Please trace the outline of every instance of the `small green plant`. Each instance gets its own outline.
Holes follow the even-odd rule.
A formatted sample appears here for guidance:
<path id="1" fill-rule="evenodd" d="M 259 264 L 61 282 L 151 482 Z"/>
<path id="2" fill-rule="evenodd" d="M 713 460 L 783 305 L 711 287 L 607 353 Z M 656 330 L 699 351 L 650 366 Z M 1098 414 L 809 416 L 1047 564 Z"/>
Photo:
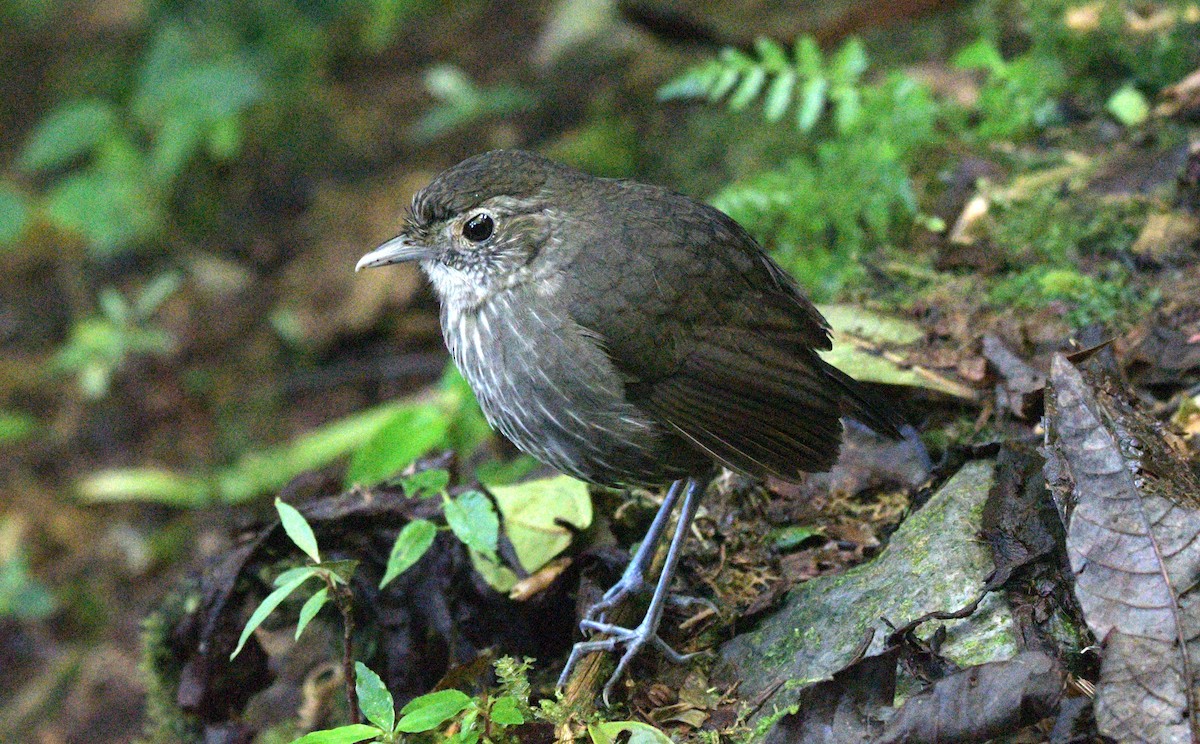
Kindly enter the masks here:
<path id="1" fill-rule="evenodd" d="M 51 185 L 39 207 L 49 223 L 63 231 L 79 235 L 96 255 L 109 255 L 161 235 L 166 224 L 170 195 L 189 162 L 203 153 L 219 162 L 238 155 L 244 135 L 244 114 L 265 95 L 262 74 L 254 64 L 234 53 L 216 52 L 183 23 L 166 23 L 158 28 L 141 63 L 133 88 L 126 101 L 101 96 L 63 101 L 39 123 L 17 159 L 17 167 L 27 175 L 51 178 Z"/>
<path id="2" fill-rule="evenodd" d="M 402 480 L 404 491 L 410 495 L 428 494 L 440 496 L 448 528 L 470 549 L 492 564 L 499 564 L 496 552 L 499 536 L 499 519 L 493 504 L 483 493 L 473 490 L 465 491 L 453 499 L 445 489 L 450 477 L 444 470 L 428 470 Z M 432 545 L 438 528 L 430 521 L 418 519 L 410 522 L 398 533 L 379 585 L 381 589 L 419 560 Z"/>
<path id="3" fill-rule="evenodd" d="M 322 562 L 314 531 L 310 524 L 296 508 L 276 498 L 275 505 L 281 524 L 289 538 L 309 559 L 309 563 L 283 571 L 273 581 L 275 589 L 265 597 L 248 619 L 230 659 L 238 655 L 251 635 L 273 611 L 311 579 L 315 579 L 323 586 L 312 594 L 300 609 L 295 636 L 297 640 L 310 622 L 330 600 L 335 601 L 346 623 L 350 622 L 352 599 L 348 584 L 359 562 L 351 560 Z M 499 531 L 499 520 L 491 501 L 479 491 L 467 491 L 452 499 L 444 489 L 449 477 L 445 471 L 427 471 L 409 480 L 412 494 L 433 486 L 443 501 L 443 511 L 448 527 L 464 544 L 491 562 L 499 562 L 496 553 Z M 381 589 L 418 561 L 432 545 L 438 527 L 426 520 L 413 520 L 400 531 L 393 546 L 380 585 Z M 350 650 L 347 644 L 346 657 L 350 659 Z"/>
<path id="4" fill-rule="evenodd" d="M 851 258 L 870 245 L 887 244 L 918 215 L 911 173 L 921 154 L 940 138 L 935 127 L 942 113 L 926 87 L 903 75 L 891 75 L 876 83 L 864 80 L 868 60 L 862 44 L 853 38 L 826 59 L 811 37 L 799 40 L 790 56 L 775 42 L 760 39 L 755 46 L 757 57 L 730 48 L 659 89 L 660 99 L 703 98 L 740 111 L 761 97 L 764 117 L 771 122 L 782 121 L 789 110 L 793 111 L 793 125 L 808 136 L 796 140 L 796 152 L 775 169 L 757 173 L 726 187 L 712 198 L 714 205 L 731 215 L 772 250 L 774 255 L 819 300 L 830 300 L 861 277 L 861 265 Z"/>
<path id="5" fill-rule="evenodd" d="M 352 711 L 360 710 L 369 723 L 354 721 L 346 726 L 310 733 L 296 741 L 306 744 L 324 744 L 366 741 L 396 742 L 406 734 L 431 732 L 453 724 L 455 731 L 444 740 L 464 744 L 496 741 L 506 727 L 522 724 L 532 714 L 528 704 L 530 692 L 528 674 L 532 660 L 501 659 L 495 662 L 500 694 L 472 698 L 457 690 L 442 690 L 415 698 L 396 713 L 392 698 L 379 676 L 360 662 L 350 663 L 352 656 L 350 625 L 344 635 L 343 671 L 347 679 L 347 699 Z M 287 537 L 309 558 L 308 564 L 283 571 L 274 579 L 275 588 L 252 613 L 230 658 L 237 656 L 250 636 L 274 610 L 311 578 L 324 584 L 301 607 L 294 637 L 298 637 L 331 597 L 341 611 L 344 623 L 351 623 L 351 598 L 348 585 L 358 561 L 322 561 L 315 534 L 310 524 L 297 509 L 276 498 L 275 505 Z M 470 490 L 451 500 L 445 490 L 449 475 L 444 471 L 425 471 L 405 480 L 405 487 L 412 495 L 430 491 L 441 496 L 448 527 L 474 551 L 495 557 L 499 523 L 492 505 L 483 494 Z M 432 544 L 437 527 L 427 520 L 414 520 L 400 532 L 391 553 L 381 587 L 412 566 Z"/>
<path id="6" fill-rule="evenodd" d="M 378 675 L 360 662 L 356 662 L 357 692 L 362 713 L 369 724 L 353 724 L 332 729 L 312 732 L 296 740 L 293 744 L 351 744 L 362 741 L 395 742 L 403 740 L 407 734 L 421 734 L 447 729 L 438 740 L 455 744 L 490 743 L 503 740 L 505 729 L 524 723 L 530 715 L 528 704 L 529 685 L 527 679 L 528 663 L 505 658 L 496 662 L 497 673 L 501 680 L 499 695 L 484 693 L 475 699 L 456 689 L 441 690 L 414 698 L 397 713 L 392 696 Z M 511 674 L 507 679 L 501 670 L 502 666 Z"/>
<path id="7" fill-rule="evenodd" d="M 194 188 L 206 166 L 230 163 L 251 143 L 293 154 L 306 152 L 303 143 L 324 154 L 328 144 L 314 145 L 328 115 L 326 93 L 336 60 L 364 52 L 375 53 L 394 42 L 402 25 L 417 14 L 440 6 L 428 0 L 365 0 L 347 3 L 166 3 L 134 16 L 144 19 L 145 27 L 124 29 L 121 45 L 65 44 L 48 63 L 53 91 L 86 91 L 69 97 L 38 95 L 52 102 L 16 158 L 16 182 L 0 183 L 0 246 L 18 242 L 33 224 L 44 224 L 58 232 L 79 237 L 94 257 L 103 258 L 159 244 L 177 229 L 212 227 L 208 200 L 178 200 L 182 188 Z M 4 19 L 11 25 L 46 26 L 69 19 L 70 9 L 55 3 L 42 3 L 36 12 L 13 11 L 24 3 L 4 5 Z"/>
<path id="8" fill-rule="evenodd" d="M 978 121 L 971 131 L 983 140 L 1009 139 L 1027 137 L 1057 121 L 1058 109 L 1056 97 L 1064 91 L 1068 81 L 1058 57 L 1028 53 L 1009 60 L 1003 58 L 997 46 L 989 40 L 980 40 L 958 51 L 953 64 L 962 69 L 983 71 L 987 75 L 980 91 L 977 107 Z"/>
<path id="9" fill-rule="evenodd" d="M 167 331 L 151 324 L 151 318 L 164 301 L 176 291 L 181 281 L 179 274 L 169 273 L 160 276 L 148 284 L 132 304 L 114 289 L 103 289 L 99 295 L 100 314 L 75 322 L 67 341 L 51 363 L 57 371 L 75 375 L 81 390 L 86 397 L 96 399 L 107 396 L 113 376 L 130 357 L 139 355 L 164 356 L 175 351 L 175 340 Z"/>
<path id="10" fill-rule="evenodd" d="M 331 599 L 336 600 L 344 618 L 349 622 L 351 597 L 347 586 L 358 562 L 353 560 L 322 562 L 314 532 L 308 522 L 296 508 L 276 498 L 275 506 L 284 530 L 293 543 L 305 553 L 311 562 L 282 572 L 273 581 L 275 588 L 254 611 L 245 626 L 237 644 L 230 656 L 231 660 L 238 655 L 251 635 L 279 605 L 311 579 L 317 579 L 323 586 L 309 597 L 300 610 L 295 635 L 297 640 L 309 623 Z M 345 633 L 348 640 L 351 633 Z"/>

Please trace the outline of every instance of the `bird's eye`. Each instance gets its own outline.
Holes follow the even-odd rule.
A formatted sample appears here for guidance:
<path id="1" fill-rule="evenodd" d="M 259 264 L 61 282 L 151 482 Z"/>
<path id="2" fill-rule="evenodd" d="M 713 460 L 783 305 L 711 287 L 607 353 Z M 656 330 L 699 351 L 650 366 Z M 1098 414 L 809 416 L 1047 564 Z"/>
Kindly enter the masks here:
<path id="1" fill-rule="evenodd" d="M 464 224 L 462 230 L 464 237 L 474 242 L 481 242 L 488 239 L 493 234 L 495 225 L 492 216 L 486 213 L 479 213 L 467 220 Z"/>

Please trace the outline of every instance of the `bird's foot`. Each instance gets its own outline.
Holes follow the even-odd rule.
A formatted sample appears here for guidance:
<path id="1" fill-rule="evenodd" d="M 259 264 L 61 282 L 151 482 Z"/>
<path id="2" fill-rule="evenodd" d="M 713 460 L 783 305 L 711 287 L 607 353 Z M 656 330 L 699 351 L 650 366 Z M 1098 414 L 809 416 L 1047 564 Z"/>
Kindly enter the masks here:
<path id="1" fill-rule="evenodd" d="M 586 624 L 593 621 L 604 622 L 605 614 L 616 607 L 628 597 L 649 592 L 653 588 L 644 579 L 641 574 L 632 574 L 627 573 L 603 595 L 601 599 L 590 606 L 585 612 L 580 626 L 582 630 L 586 630 Z"/>
<path id="2" fill-rule="evenodd" d="M 653 587 L 639 575 L 624 576 L 606 592 L 602 598 L 587 609 L 580 624 L 581 630 L 589 630 L 589 623 L 605 621 L 605 614 L 616 607 L 628 597 L 649 592 Z M 666 603 L 681 610 L 698 606 L 711 610 L 714 614 L 719 611 L 716 605 L 708 599 L 684 595 L 671 594 L 666 597 Z"/>
<path id="3" fill-rule="evenodd" d="M 611 694 L 616 684 L 624 674 L 629 664 L 645 646 L 650 645 L 656 648 L 673 663 L 683 663 L 705 652 L 682 654 L 676 651 L 658 636 L 656 626 L 648 616 L 637 628 L 631 629 L 592 620 L 583 620 L 580 628 L 605 634 L 607 638 L 576 643 L 557 683 L 557 688 L 563 688 L 575 665 L 587 654 L 598 652 L 612 652 L 623 645 L 625 649 L 618 662 L 616 669 L 605 685 L 602 692 L 604 704 L 608 707 Z"/>

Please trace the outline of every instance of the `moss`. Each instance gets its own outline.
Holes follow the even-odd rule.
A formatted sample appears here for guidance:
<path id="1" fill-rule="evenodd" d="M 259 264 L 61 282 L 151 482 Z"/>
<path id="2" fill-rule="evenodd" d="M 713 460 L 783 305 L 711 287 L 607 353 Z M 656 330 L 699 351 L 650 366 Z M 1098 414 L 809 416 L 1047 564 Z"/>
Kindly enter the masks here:
<path id="1" fill-rule="evenodd" d="M 989 292 L 989 301 L 994 304 L 1022 309 L 1038 309 L 1057 305 L 1062 307 L 1066 321 L 1076 328 L 1096 323 L 1112 326 L 1127 323 L 1142 315 L 1147 306 L 1157 298 L 1155 292 L 1142 292 L 1129 283 L 1128 273 L 1117 264 L 1111 263 L 1103 267 L 1101 277 L 1093 277 L 1071 268 L 1057 268 L 1044 264 L 1034 266 L 998 281 Z"/>
<path id="2" fill-rule="evenodd" d="M 180 680 L 180 663 L 170 646 L 170 631 L 183 616 L 192 600 L 185 591 L 169 596 L 158 611 L 150 615 L 143 623 L 140 669 L 147 688 L 147 716 L 142 742 L 146 744 L 179 744 L 202 741 L 202 728 L 198 719 L 183 712 L 175 702 Z"/>
<path id="3" fill-rule="evenodd" d="M 849 662 L 868 630 L 875 630 L 873 649 L 881 647 L 888 632 L 880 617 L 899 625 L 934 609 L 956 609 L 974 597 L 992 566 L 987 550 L 975 540 L 983 506 L 992 481 L 992 463 L 981 461 L 969 463 L 902 524 L 877 559 L 835 576 L 823 576 L 804 583 L 791 592 L 783 609 L 763 622 L 757 631 L 736 638 L 722 646 L 720 654 L 732 673 L 742 680 L 741 693 L 752 698 L 785 679 L 768 701 L 780 706 L 794 703 L 806 683 L 825 678 Z M 952 658 L 996 660 L 1011 655 L 1015 648 L 1010 613 L 1002 598 L 988 596 L 972 619 L 947 624 L 948 632 L 943 651 Z"/>
<path id="4" fill-rule="evenodd" d="M 994 204 L 989 236 L 994 247 L 1013 265 L 1035 261 L 1060 265 L 1088 256 L 1119 256 L 1127 253 L 1137 237 L 1150 209 L 1150 201 L 1135 199 L 1106 200 L 1085 194 L 1063 194 L 1060 188 L 1040 189 L 1024 200 Z"/>
<path id="5" fill-rule="evenodd" d="M 763 741 L 774 725 L 782 718 L 788 715 L 795 713 L 799 710 L 799 705 L 795 704 L 784 708 L 776 708 L 769 714 L 761 717 L 755 725 L 746 741 Z M 810 682 L 806 682 L 803 684 L 810 684 Z"/>
<path id="6" fill-rule="evenodd" d="M 1070 326 L 1079 327 L 1091 324 L 1121 325 L 1138 317 L 1155 298 L 1132 284 L 1129 272 L 1116 260 L 1129 256 L 1153 202 L 1148 199 L 1102 199 L 1087 193 L 1071 194 L 1053 186 L 1039 189 L 1024 199 L 994 205 L 987 235 L 1007 270 L 991 283 L 987 296 L 992 304 L 1024 310 L 1059 309 Z"/>

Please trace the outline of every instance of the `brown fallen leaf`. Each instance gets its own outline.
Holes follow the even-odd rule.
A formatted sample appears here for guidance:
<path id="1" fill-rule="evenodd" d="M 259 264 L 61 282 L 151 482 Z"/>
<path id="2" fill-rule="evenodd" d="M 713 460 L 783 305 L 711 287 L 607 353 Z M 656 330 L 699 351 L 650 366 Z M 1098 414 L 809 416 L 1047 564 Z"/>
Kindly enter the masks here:
<path id="1" fill-rule="evenodd" d="M 1200 676 L 1200 598 L 1195 577 L 1200 573 L 1200 481 L 1187 463 L 1165 442 L 1157 422 L 1131 406 L 1113 381 L 1084 374 L 1061 355 L 1054 356 L 1046 399 L 1046 478 L 1067 525 L 1067 550 L 1075 581 L 1075 592 L 1090 631 L 1104 646 L 1094 705 L 1099 732 L 1121 741 L 1184 742 L 1200 740 L 1200 712 L 1196 692 Z"/>
<path id="2" fill-rule="evenodd" d="M 941 744 L 985 741 L 1032 724 L 1052 713 L 1058 703 L 1063 685 L 1064 672 L 1053 658 L 1037 651 L 1025 651 L 1012 659 L 975 666 L 949 675 L 906 701 L 879 737 L 872 740 L 876 744 L 898 744 L 902 742 L 937 742 Z"/>

